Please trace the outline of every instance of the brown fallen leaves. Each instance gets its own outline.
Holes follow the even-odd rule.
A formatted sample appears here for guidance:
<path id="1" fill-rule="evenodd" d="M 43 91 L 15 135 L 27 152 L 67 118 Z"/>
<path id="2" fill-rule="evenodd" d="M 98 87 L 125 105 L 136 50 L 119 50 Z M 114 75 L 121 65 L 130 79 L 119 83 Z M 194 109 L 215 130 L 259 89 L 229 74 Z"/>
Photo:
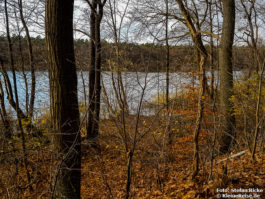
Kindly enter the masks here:
<path id="1" fill-rule="evenodd" d="M 157 132 L 154 136 L 151 132 L 137 145 L 133 159 L 132 181 L 131 190 L 131 198 L 147 198 L 145 199 L 154 198 L 160 199 L 175 198 L 185 199 L 204 198 L 216 198 L 217 193 L 216 188 L 230 189 L 233 188 L 259 188 L 261 189 L 265 187 L 265 156 L 262 151 L 258 151 L 256 157 L 257 161 L 253 163 L 248 152 L 242 156 L 228 160 L 227 165 L 227 174 L 224 173 L 223 167 L 226 161 L 219 164 L 214 164 L 220 160 L 228 156 L 217 157 L 214 162 L 213 171 L 213 178 L 209 180 L 210 165 L 209 160 L 209 150 L 207 150 L 207 132 L 203 132 L 200 138 L 200 147 L 201 153 L 200 172 L 196 179 L 192 181 L 190 178 L 193 158 L 193 144 L 190 135 L 177 138 L 174 145 L 170 148 L 159 144 L 163 138 L 163 134 Z M 127 155 L 122 142 L 118 135 L 115 136 L 115 126 L 108 121 L 106 127 L 101 129 L 101 136 L 99 140 L 101 152 L 89 148 L 83 143 L 81 195 L 83 199 L 100 199 L 125 198 L 127 174 Z M 30 172 L 33 183 L 33 192 L 26 187 L 26 177 L 22 164 L 15 165 L 15 160 L 8 163 L 0 163 L 0 170 L 2 178 L 0 180 L 0 198 L 50 198 L 50 187 L 53 180 L 52 176 L 53 172 L 51 165 L 55 164 L 52 159 L 49 150 L 43 150 L 46 146 L 41 146 L 38 153 L 29 152 Z M 265 189 L 259 198 L 265 198 Z M 15 152 L 12 156 L 19 158 Z"/>
<path id="2" fill-rule="evenodd" d="M 190 177 L 192 166 L 193 149 L 192 142 L 187 138 L 180 139 L 173 147 L 168 148 L 164 148 L 163 152 L 159 151 L 155 145 L 151 145 L 146 142 L 139 144 L 133 160 L 133 176 L 131 194 L 131 198 L 156 198 L 160 199 L 173 198 L 191 199 L 198 198 L 216 198 L 217 193 L 216 188 L 264 188 L 265 176 L 264 161 L 265 155 L 261 152 L 257 152 L 257 161 L 253 163 L 248 152 L 243 156 L 233 159 L 229 159 L 227 163 L 227 174 L 224 174 L 223 167 L 226 162 L 218 164 L 214 163 L 213 170 L 213 179 L 209 180 L 209 176 L 210 166 L 209 162 L 202 162 L 199 176 L 193 182 Z M 127 166 L 126 152 L 124 150 L 122 144 L 117 144 L 117 142 L 109 140 L 101 140 L 101 146 L 102 150 L 100 155 L 94 151 L 90 151 L 87 156 L 83 157 L 82 167 L 83 171 L 82 180 L 82 198 L 125 198 Z M 260 197 L 261 198 L 265 197 L 264 191 Z M 225 156 L 216 159 L 223 159 Z"/>

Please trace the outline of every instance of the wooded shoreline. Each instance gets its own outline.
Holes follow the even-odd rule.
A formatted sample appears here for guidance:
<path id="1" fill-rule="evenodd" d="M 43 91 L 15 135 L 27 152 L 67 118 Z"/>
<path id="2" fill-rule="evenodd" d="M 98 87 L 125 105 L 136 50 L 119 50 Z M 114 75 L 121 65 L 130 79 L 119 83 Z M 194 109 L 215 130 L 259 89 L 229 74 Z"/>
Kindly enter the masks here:
<path id="1" fill-rule="evenodd" d="M 122 62 L 123 68 L 117 68 L 117 63 L 111 58 L 115 56 L 114 44 L 103 41 L 102 44 L 102 71 L 125 71 L 136 72 L 134 71 L 143 72 L 166 72 L 165 53 L 166 49 L 164 45 L 144 44 L 121 43 L 120 47 L 123 54 L 124 60 L 119 60 Z M 170 46 L 170 72 L 192 72 L 198 70 L 198 64 L 195 46 Z M 233 46 L 233 54 L 234 70 L 244 70 L 250 68 L 253 62 L 252 51 L 251 47 L 241 46 Z M 75 49 L 75 55 L 77 70 L 80 71 L 89 71 L 89 40 L 79 39 L 74 41 Z M 45 39 L 39 37 L 35 38 L 32 38 L 33 50 L 35 56 L 34 62 L 36 67 L 35 71 L 43 71 L 48 70 L 47 56 L 46 52 Z M 27 53 L 26 38 L 21 37 L 22 52 L 19 51 L 18 37 L 12 37 L 15 58 L 16 70 L 21 72 L 21 64 L 23 64 L 26 71 L 30 69 Z M 6 67 L 9 68 L 7 49 L 7 42 L 5 38 L 0 37 L 0 46 L 2 57 L 6 62 Z M 217 60 L 218 56 L 217 47 L 214 48 L 214 59 Z M 205 67 L 210 69 L 209 59 Z M 218 63 L 214 63 L 214 68 L 217 69 Z M 23 63 L 22 63 L 21 54 L 23 57 Z M 207 50 L 210 47 L 206 45 Z M 148 57 L 148 60 L 144 59 Z"/>

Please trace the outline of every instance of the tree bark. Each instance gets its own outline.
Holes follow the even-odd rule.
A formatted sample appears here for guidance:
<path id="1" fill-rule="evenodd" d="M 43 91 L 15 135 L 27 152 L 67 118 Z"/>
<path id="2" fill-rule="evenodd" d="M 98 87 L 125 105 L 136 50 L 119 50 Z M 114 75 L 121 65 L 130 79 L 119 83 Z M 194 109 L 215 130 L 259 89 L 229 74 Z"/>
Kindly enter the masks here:
<path id="1" fill-rule="evenodd" d="M 54 188 L 53 198 L 67 198 L 80 199 L 81 162 L 81 151 L 79 125 L 80 125 L 77 94 L 77 79 L 74 53 L 73 36 L 73 10 L 74 0 L 64 1 L 66 0 L 46 0 L 46 43 L 48 51 L 49 65 L 50 97 L 51 115 L 54 134 L 54 148 L 62 158 L 55 181 Z"/>
<path id="2" fill-rule="evenodd" d="M 232 49 L 234 36 L 235 22 L 235 4 L 234 0 L 223 0 L 223 21 L 222 34 L 221 41 L 219 49 L 219 55 L 220 77 L 220 98 L 222 118 L 221 117 L 222 132 L 220 138 L 220 153 L 224 153 L 228 152 L 232 142 L 235 136 L 235 117 L 233 113 L 233 104 L 231 100 L 233 93 L 233 77 L 232 54 Z"/>
<path id="3" fill-rule="evenodd" d="M 91 140 L 95 138 L 99 135 L 99 123 L 100 107 L 101 85 L 101 45 L 100 30 L 100 26 L 103 15 L 103 8 L 107 0 L 101 1 L 92 0 L 92 4 L 88 1 L 87 1 L 89 5 L 91 10 L 90 19 L 90 35 L 91 39 L 90 44 L 90 63 L 89 86 L 89 112 L 87 130 L 87 138 Z M 91 144 L 95 144 L 93 140 Z"/>
<path id="4" fill-rule="evenodd" d="M 94 134 L 98 136 L 99 134 L 99 125 L 100 107 L 101 89 L 101 45 L 100 28 L 100 24 L 102 19 L 103 13 L 103 7 L 100 3 L 98 6 L 99 7 L 98 10 L 99 10 L 96 19 L 95 28 L 96 52 L 96 63 L 95 68 L 96 66 L 95 83 L 95 110 L 94 127 L 93 127 L 95 132 Z"/>

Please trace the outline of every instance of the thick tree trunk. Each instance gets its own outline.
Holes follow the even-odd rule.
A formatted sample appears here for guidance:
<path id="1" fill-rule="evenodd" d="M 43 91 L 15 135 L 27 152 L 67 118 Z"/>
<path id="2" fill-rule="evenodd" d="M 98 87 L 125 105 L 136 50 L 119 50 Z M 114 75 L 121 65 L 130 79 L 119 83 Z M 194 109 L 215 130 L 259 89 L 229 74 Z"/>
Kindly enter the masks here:
<path id="1" fill-rule="evenodd" d="M 49 64 L 50 95 L 51 115 L 54 133 L 54 146 L 56 151 L 61 155 L 61 163 L 56 178 L 54 188 L 53 198 L 65 198 L 80 199 L 81 162 L 81 152 L 79 126 L 80 125 L 77 95 L 77 78 L 74 54 L 73 35 L 73 10 L 74 0 L 64 1 L 66 0 L 46 0 L 46 41 L 48 50 Z"/>
<path id="2" fill-rule="evenodd" d="M 223 0 L 223 14 L 224 12 L 223 21 L 222 36 L 220 45 L 219 54 L 220 78 L 220 98 L 222 118 L 221 122 L 222 124 L 222 131 L 220 139 L 220 153 L 224 153 L 228 152 L 232 142 L 235 136 L 235 117 L 233 114 L 233 104 L 231 100 L 233 93 L 233 78 L 232 55 L 232 49 L 234 36 L 235 20 L 235 4 L 234 0 Z"/>

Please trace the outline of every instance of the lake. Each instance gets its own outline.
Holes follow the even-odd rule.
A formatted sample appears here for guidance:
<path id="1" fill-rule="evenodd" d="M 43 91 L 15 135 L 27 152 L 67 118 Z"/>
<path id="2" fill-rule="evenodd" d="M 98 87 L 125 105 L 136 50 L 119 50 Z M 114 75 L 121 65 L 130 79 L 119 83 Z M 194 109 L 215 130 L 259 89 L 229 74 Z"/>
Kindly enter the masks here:
<path id="1" fill-rule="evenodd" d="M 122 77 L 127 99 L 130 112 L 132 114 L 136 113 L 141 97 L 142 93 L 144 94 L 143 98 L 143 102 L 146 103 L 151 102 L 157 94 L 165 93 L 166 89 L 166 74 L 161 72 L 157 73 L 129 72 L 122 72 Z M 41 115 L 44 110 L 49 108 L 49 85 L 48 72 L 38 71 L 36 74 L 36 88 L 35 111 L 35 117 L 37 118 Z M 170 73 L 169 82 L 169 93 L 171 94 L 182 91 L 186 86 L 197 85 L 198 83 L 198 79 L 192 77 L 190 73 L 184 72 L 176 72 Z M 115 94 L 113 89 L 113 85 L 111 76 L 111 72 L 102 72 L 102 81 L 106 90 L 110 103 L 113 107 L 117 107 L 117 102 L 115 98 Z M 77 72 L 78 80 L 78 97 L 79 103 L 84 102 L 84 93 L 82 75 L 86 86 L 86 97 L 88 94 L 88 72 Z M 23 77 L 21 72 L 17 72 L 17 83 L 19 98 L 20 105 L 23 110 L 25 109 L 25 86 Z M 101 113 L 102 117 L 106 115 L 106 105 L 102 101 L 101 106 Z M 146 115 L 152 114 L 148 108 L 144 108 L 141 110 L 141 114 Z M 234 74 L 234 78 L 238 78 L 242 73 L 241 71 L 235 71 Z M 30 72 L 26 72 L 29 82 L 30 80 Z M 114 80 L 117 84 L 117 76 L 114 72 Z M 215 82 L 217 85 L 218 80 L 216 77 Z M 11 72 L 7 73 L 12 78 Z M 208 71 L 207 73 L 208 77 L 210 74 Z M 217 77 L 217 72 L 214 76 Z M 1 79 L 3 79 L 2 74 L 1 75 Z M 104 96 L 102 92 L 102 99 Z M 5 104 L 8 105 L 8 102 Z"/>

